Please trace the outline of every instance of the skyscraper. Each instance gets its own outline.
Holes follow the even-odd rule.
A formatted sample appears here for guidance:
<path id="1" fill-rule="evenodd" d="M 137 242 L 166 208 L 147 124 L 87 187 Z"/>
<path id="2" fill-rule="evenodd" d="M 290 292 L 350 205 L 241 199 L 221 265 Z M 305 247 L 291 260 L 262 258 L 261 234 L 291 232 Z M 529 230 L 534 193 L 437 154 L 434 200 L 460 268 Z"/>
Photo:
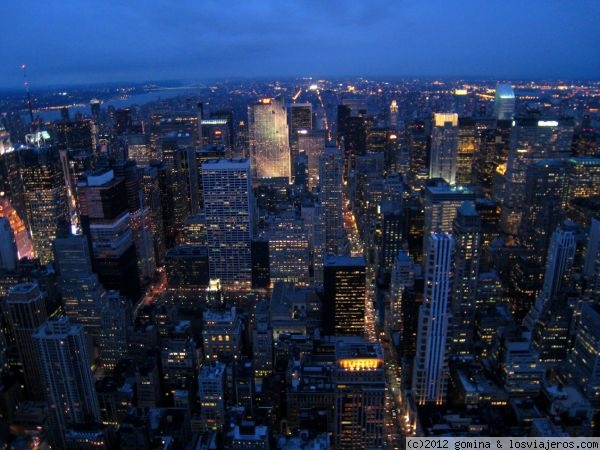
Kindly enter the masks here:
<path id="1" fill-rule="evenodd" d="M 384 421 L 385 399 L 385 381 L 383 352 L 380 344 L 362 341 L 346 341 L 342 339 L 337 342 L 335 354 L 336 364 L 332 375 L 335 387 L 335 410 L 334 439 L 336 449 L 346 450 L 363 449 L 377 450 L 385 448 L 385 428 Z"/>
<path id="2" fill-rule="evenodd" d="M 59 153 L 56 149 L 48 148 L 20 149 L 21 175 L 23 180 L 25 204 L 28 222 L 33 241 L 35 252 L 43 265 L 52 260 L 52 241 L 57 235 L 59 229 L 70 225 L 67 202 L 66 187 L 59 159 Z"/>
<path id="3" fill-rule="evenodd" d="M 505 232 L 517 235 L 526 203 L 527 192 L 525 188 L 526 170 L 530 164 L 546 159 L 565 159 L 571 154 L 571 144 L 574 126 L 573 120 L 569 118 L 547 119 L 543 120 L 536 116 L 517 117 L 513 122 L 511 133 L 509 155 L 505 175 L 505 190 L 501 226 Z"/>
<path id="4" fill-rule="evenodd" d="M 412 392 L 413 398 L 418 405 L 433 404 L 439 405 L 445 403 L 449 376 L 448 357 L 450 302 L 453 278 L 453 260 L 455 244 L 454 238 L 450 234 L 439 232 L 429 234 L 426 257 L 424 301 L 419 310 L 417 341 L 417 352 L 414 361 L 412 383 Z"/>
<path id="5" fill-rule="evenodd" d="M 582 390 L 585 394 L 587 398 L 596 408 L 600 407 L 600 373 L 598 369 L 600 365 L 600 307 L 596 305 L 585 303 L 582 309 L 580 324 L 578 328 L 573 348 L 568 358 L 568 367 L 573 380 Z"/>
<path id="6" fill-rule="evenodd" d="M 254 219 L 254 204 L 249 159 L 239 160 L 211 160 L 202 164 L 202 176 L 205 210 L 207 239 L 209 255 L 209 271 L 211 279 L 220 279 L 224 286 L 231 286 L 249 287 L 252 281 L 251 240 L 253 235 Z"/>
<path id="7" fill-rule="evenodd" d="M 460 186 L 452 186 L 443 183 L 432 186 L 427 186 L 425 189 L 424 201 L 423 250 L 424 255 L 428 247 L 427 237 L 431 233 L 439 230 L 448 233 L 452 232 L 454 220 L 457 214 L 457 209 L 466 201 L 474 201 L 476 197 L 475 191 L 469 188 Z"/>
<path id="8" fill-rule="evenodd" d="M 320 158 L 319 173 L 320 200 L 324 209 L 325 221 L 325 248 L 328 253 L 337 254 L 341 254 L 343 247 L 343 199 L 342 188 L 343 166 L 344 162 L 342 153 L 336 146 L 327 146 Z"/>
<path id="9" fill-rule="evenodd" d="M 257 178 L 286 177 L 289 181 L 291 174 L 291 165 L 289 139 L 286 108 L 282 98 L 264 98 L 248 106 L 249 146 L 256 172 Z"/>
<path id="10" fill-rule="evenodd" d="M 515 95 L 512 86 L 508 84 L 499 84 L 496 87 L 494 102 L 494 117 L 499 120 L 512 120 L 515 110 Z"/>
<path id="11" fill-rule="evenodd" d="M 16 243 L 13 231 L 10 225 L 9 219 L 0 216 L 0 269 L 10 271 L 14 271 L 17 267 L 18 259 L 18 255 Z"/>
<path id="12" fill-rule="evenodd" d="M 451 351 L 453 355 L 468 354 L 472 347 L 477 289 L 479 269 L 481 230 L 481 220 L 472 202 L 465 202 L 459 207 L 453 226 L 453 235 L 455 240 L 454 277 L 451 305 L 452 318 Z"/>
<path id="13" fill-rule="evenodd" d="M 364 335 L 365 317 L 366 273 L 366 263 L 363 257 L 347 257 L 326 255 L 324 263 L 324 309 L 329 331 L 336 335 L 351 335 L 360 336 Z"/>
<path id="14" fill-rule="evenodd" d="M 78 324 L 72 324 L 67 317 L 62 317 L 55 320 L 50 320 L 40 327 L 33 335 L 33 340 L 39 356 L 39 363 L 41 371 L 41 381 L 45 387 L 47 397 L 53 417 L 55 437 L 53 445 L 59 448 L 64 447 L 63 440 L 68 427 L 78 424 L 97 423 L 100 419 L 99 405 L 95 390 L 93 376 L 90 366 L 86 340 L 82 326 Z"/>
<path id="15" fill-rule="evenodd" d="M 137 264 L 137 255 L 130 223 L 131 219 L 128 207 L 127 194 L 123 177 L 115 177 L 113 170 L 106 170 L 91 174 L 77 184 L 82 227 L 90 242 L 92 263 L 93 268 L 103 286 L 107 289 L 116 289 L 131 300 L 137 300 L 140 294 L 140 282 Z"/>
<path id="16" fill-rule="evenodd" d="M 39 288 L 38 283 L 23 283 L 15 286 L 10 289 L 6 304 L 9 324 L 16 342 L 19 359 L 22 364 L 26 389 L 31 398 L 38 400 L 44 399 L 44 388 L 40 378 L 40 365 L 32 335 L 47 319 L 47 312 L 45 302 L 45 294 Z"/>
<path id="17" fill-rule="evenodd" d="M 441 178 L 453 186 L 456 182 L 457 164 L 458 138 L 458 115 L 447 113 L 435 113 L 433 119 L 433 124 L 431 134 L 431 146 L 429 170 L 429 178 Z"/>
<path id="18" fill-rule="evenodd" d="M 326 144 L 326 140 L 327 132 L 322 130 L 300 130 L 297 139 L 297 144 L 299 152 L 304 152 L 308 160 L 308 189 L 310 191 L 319 186 L 319 169 L 320 159 Z"/>
<path id="19" fill-rule="evenodd" d="M 101 328 L 100 315 L 106 299 L 106 292 L 100 283 L 97 275 L 93 273 L 88 240 L 84 235 L 72 235 L 67 237 L 59 237 L 54 242 L 54 248 L 55 262 L 58 273 L 59 288 L 63 301 L 65 314 L 74 322 L 82 324 L 87 334 L 93 337 L 98 337 Z"/>

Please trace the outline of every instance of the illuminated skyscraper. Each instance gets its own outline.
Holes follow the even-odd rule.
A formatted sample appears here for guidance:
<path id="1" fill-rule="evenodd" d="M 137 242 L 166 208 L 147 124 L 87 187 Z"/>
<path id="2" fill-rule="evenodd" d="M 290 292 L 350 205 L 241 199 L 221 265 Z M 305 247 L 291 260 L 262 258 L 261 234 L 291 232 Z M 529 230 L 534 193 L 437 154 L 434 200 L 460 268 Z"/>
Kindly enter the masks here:
<path id="1" fill-rule="evenodd" d="M 334 254 L 341 254 L 343 247 L 344 234 L 343 223 L 343 207 L 342 182 L 344 162 L 342 153 L 336 146 L 327 146 L 320 158 L 319 173 L 320 200 L 324 209 L 325 221 L 325 240 L 326 252 Z"/>
<path id="2" fill-rule="evenodd" d="M 66 316 L 46 322 L 34 333 L 33 338 L 39 357 L 39 363 L 41 371 L 41 382 L 45 387 L 47 400 L 53 417 L 54 432 L 56 436 L 52 444 L 58 448 L 64 448 L 62 440 L 68 427 L 76 424 L 97 423 L 100 419 L 99 405 L 94 385 L 94 380 L 90 365 L 90 358 L 87 348 L 87 343 L 82 326 L 78 324 L 72 324 Z"/>
<path id="3" fill-rule="evenodd" d="M 271 282 L 286 281 L 302 284 L 309 284 L 309 280 L 310 254 L 309 243 L 305 228 L 304 221 L 298 218 L 281 216 L 274 219 L 272 225 L 266 236 L 269 242 L 269 262 Z"/>
<path id="4" fill-rule="evenodd" d="M 456 175 L 456 184 L 467 185 L 472 183 L 472 175 L 475 158 L 479 151 L 480 136 L 476 121 L 472 119 L 460 118 L 459 120 L 458 133 Z"/>
<path id="5" fill-rule="evenodd" d="M 291 174 L 291 165 L 289 139 L 286 108 L 282 98 L 265 98 L 248 106 L 249 141 L 250 153 L 255 167 L 257 178 L 286 177 L 289 181 Z"/>
<path id="6" fill-rule="evenodd" d="M 127 135 L 127 148 L 128 158 L 134 160 L 138 167 L 147 167 L 152 160 L 159 159 L 155 148 L 150 144 L 148 135 L 140 134 Z"/>
<path id="7" fill-rule="evenodd" d="M 337 335 L 361 336 L 364 334 L 365 318 L 366 272 L 366 263 L 363 257 L 347 257 L 326 255 L 324 263 L 324 309 L 330 333 Z"/>
<path id="8" fill-rule="evenodd" d="M 6 302 L 8 319 L 11 330 L 16 342 L 19 359 L 22 365 L 26 389 L 32 399 L 40 400 L 44 398 L 44 387 L 41 381 L 39 360 L 34 341 L 32 337 L 34 332 L 48 319 L 45 301 L 46 295 L 39 288 L 38 283 L 22 283 L 11 288 Z"/>
<path id="9" fill-rule="evenodd" d="M 452 355 L 468 354 L 472 346 L 475 314 L 475 310 L 479 269 L 481 230 L 481 219 L 472 202 L 465 202 L 459 207 L 453 226 L 453 235 L 456 243 L 455 252 L 454 280 L 451 304 L 452 320 L 451 349 Z"/>
<path id="10" fill-rule="evenodd" d="M 304 133 L 308 133 L 313 128 L 312 121 L 312 104 L 307 102 L 308 103 L 293 103 L 288 105 L 287 109 L 289 116 L 288 124 L 289 126 L 289 138 L 291 153 L 291 161 L 293 162 L 295 157 L 299 154 L 298 138 Z"/>
<path id="11" fill-rule="evenodd" d="M 412 394 L 415 401 L 418 405 L 431 404 L 445 404 L 449 377 L 448 356 L 450 302 L 453 278 L 453 259 L 455 243 L 454 239 L 449 233 L 430 233 L 427 239 L 428 243 L 426 256 L 424 301 L 419 310 L 417 341 L 417 352 L 414 361 L 412 383 Z"/>
<path id="12" fill-rule="evenodd" d="M 494 117 L 499 120 L 512 120 L 515 110 L 515 95 L 512 86 L 508 84 L 498 84 L 496 88 L 494 102 Z"/>
<path id="13" fill-rule="evenodd" d="M 525 188 L 526 170 L 530 164 L 546 159 L 564 159 L 570 155 L 574 124 L 572 119 L 565 118 L 549 120 L 542 120 L 537 117 L 519 117 L 514 120 L 511 135 L 510 149 L 505 176 L 505 190 L 501 226 L 505 232 L 517 235 L 526 203 L 527 192 Z"/>
<path id="14" fill-rule="evenodd" d="M 332 375 L 335 387 L 335 412 L 334 435 L 335 449 L 348 450 L 360 449 L 379 450 L 385 448 L 385 427 L 384 422 L 385 400 L 385 378 L 383 352 L 380 344 L 362 341 L 346 341 L 342 339 L 336 343 L 336 364 Z"/>
<path id="15" fill-rule="evenodd" d="M 458 115 L 447 113 L 435 113 L 433 119 L 433 124 L 431 134 L 431 146 L 429 170 L 429 178 L 441 178 L 452 185 L 456 183 L 458 140 Z"/>
<path id="16" fill-rule="evenodd" d="M 27 215 L 27 219 L 32 237 L 35 252 L 41 263 L 46 264 L 52 260 L 52 242 L 61 227 L 66 227 L 70 225 L 67 202 L 67 192 L 59 157 L 59 153 L 56 149 L 48 148 L 20 149 L 21 167 L 21 175 L 23 180 L 25 204 Z"/>
<path id="17" fill-rule="evenodd" d="M 454 220 L 457 214 L 457 208 L 461 206 L 465 201 L 474 201 L 476 197 L 475 193 L 472 189 L 460 186 L 455 186 L 451 187 L 446 184 L 439 184 L 434 186 L 429 186 L 425 187 L 424 219 L 423 233 L 424 237 L 423 248 L 423 254 L 425 254 L 428 248 L 427 237 L 431 233 L 437 231 L 452 232 Z"/>
<path id="18" fill-rule="evenodd" d="M 317 130 L 299 130 L 297 141 L 298 150 L 304 152 L 308 160 L 308 189 L 310 191 L 319 186 L 319 163 L 326 144 L 327 131 Z"/>
<path id="19" fill-rule="evenodd" d="M 211 279 L 220 279 L 224 286 L 230 286 L 249 287 L 252 281 L 251 248 L 251 240 L 253 235 L 254 219 L 254 205 L 249 159 L 239 160 L 211 160 L 202 164 L 202 176 L 205 210 L 207 239 L 209 255 L 209 271 Z"/>

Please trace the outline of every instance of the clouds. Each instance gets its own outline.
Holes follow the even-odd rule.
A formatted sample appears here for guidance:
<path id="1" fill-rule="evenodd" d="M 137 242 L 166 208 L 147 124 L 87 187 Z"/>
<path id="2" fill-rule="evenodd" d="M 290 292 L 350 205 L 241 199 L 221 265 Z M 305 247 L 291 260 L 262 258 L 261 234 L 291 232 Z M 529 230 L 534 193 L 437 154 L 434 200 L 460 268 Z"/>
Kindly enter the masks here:
<path id="1" fill-rule="evenodd" d="M 48 2 L 22 0 L 4 5 L 5 24 L 3 45 L 0 49 L 0 76 L 9 87 L 20 84 L 19 63 L 28 62 L 33 85 L 120 80 L 143 80 L 172 78 L 199 79 L 248 76 L 339 75 L 352 74 L 377 75 L 479 75 L 547 77 L 569 76 L 593 77 L 600 73 L 600 61 L 587 55 L 600 52 L 600 32 L 592 17 L 600 16 L 600 8 L 595 1 L 562 2 L 555 0 L 501 1 L 381 0 L 346 1 L 342 0 L 247 0 L 146 0 L 142 2 L 125 2 L 118 0 L 57 0 Z"/>

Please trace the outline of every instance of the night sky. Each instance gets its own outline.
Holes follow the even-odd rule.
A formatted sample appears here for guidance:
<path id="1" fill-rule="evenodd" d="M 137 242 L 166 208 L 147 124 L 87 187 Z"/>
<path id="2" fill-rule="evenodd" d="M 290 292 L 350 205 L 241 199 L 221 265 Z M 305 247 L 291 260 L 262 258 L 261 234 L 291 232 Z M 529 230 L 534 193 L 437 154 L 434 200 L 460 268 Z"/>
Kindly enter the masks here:
<path id="1" fill-rule="evenodd" d="M 115 0 L 8 0 L 2 3 L 2 44 L 0 48 L 0 88 L 14 88 L 22 84 L 21 63 L 27 63 L 32 88 L 55 84 L 62 85 L 109 81 L 194 80 L 245 77 L 332 76 L 354 75 L 377 76 L 451 76 L 508 78 L 600 78 L 600 0 L 365 0 L 310 0 L 298 1 L 276 0 L 141 0 L 137 1 Z"/>

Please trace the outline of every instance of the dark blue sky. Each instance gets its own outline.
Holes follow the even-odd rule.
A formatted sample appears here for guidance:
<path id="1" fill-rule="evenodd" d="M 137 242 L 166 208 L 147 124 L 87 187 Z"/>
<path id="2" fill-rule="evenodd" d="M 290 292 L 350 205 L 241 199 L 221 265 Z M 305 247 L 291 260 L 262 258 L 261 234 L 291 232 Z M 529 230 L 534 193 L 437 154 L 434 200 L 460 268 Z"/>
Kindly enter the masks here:
<path id="1" fill-rule="evenodd" d="M 22 81 L 19 65 L 27 62 L 31 86 L 125 80 L 138 81 L 169 79 L 199 80 L 232 77 L 322 76 L 345 75 L 388 76 L 488 76 L 498 78 L 600 78 L 600 0 L 297 0 L 37 0 L 9 0 L 2 4 L 3 30 L 0 51 L 0 87 L 17 87 Z"/>

